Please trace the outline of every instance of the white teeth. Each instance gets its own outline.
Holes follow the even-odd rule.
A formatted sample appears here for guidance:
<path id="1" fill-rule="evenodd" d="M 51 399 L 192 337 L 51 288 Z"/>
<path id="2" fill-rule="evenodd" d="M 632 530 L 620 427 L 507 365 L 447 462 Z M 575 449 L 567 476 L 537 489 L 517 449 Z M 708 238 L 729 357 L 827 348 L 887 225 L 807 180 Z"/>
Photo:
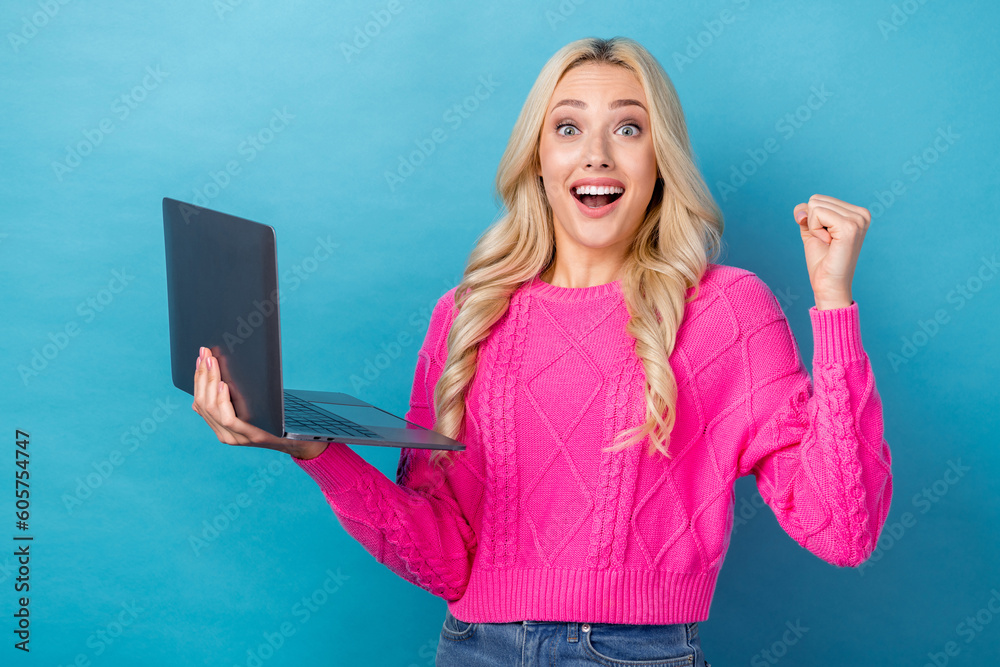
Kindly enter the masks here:
<path id="1" fill-rule="evenodd" d="M 624 188 L 609 186 L 580 186 L 575 189 L 576 194 L 581 195 L 596 195 L 619 194 L 624 194 Z"/>

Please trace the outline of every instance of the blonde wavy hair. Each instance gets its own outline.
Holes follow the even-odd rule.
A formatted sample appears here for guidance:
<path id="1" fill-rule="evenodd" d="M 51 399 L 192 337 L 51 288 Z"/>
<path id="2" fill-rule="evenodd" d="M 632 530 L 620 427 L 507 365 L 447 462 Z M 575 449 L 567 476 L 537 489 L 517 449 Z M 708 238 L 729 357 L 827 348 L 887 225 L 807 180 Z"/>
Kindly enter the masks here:
<path id="1" fill-rule="evenodd" d="M 668 446 L 676 418 L 677 383 L 669 362 L 686 305 L 685 294 L 692 285 L 696 290 L 689 300 L 697 298 L 698 286 L 709 264 L 720 253 L 724 219 L 693 159 L 682 108 L 675 89 L 659 62 L 639 42 L 618 36 L 610 39 L 588 38 L 568 43 L 548 60 L 531 89 L 513 129 L 498 168 L 495 185 L 502 208 L 497 220 L 483 233 L 470 254 L 463 277 L 454 294 L 457 313 L 447 337 L 447 362 L 434 389 L 435 431 L 457 439 L 464 423 L 466 393 L 476 372 L 479 345 L 489 336 L 492 326 L 507 312 L 512 292 L 547 268 L 555 256 L 553 217 L 539 175 L 539 142 L 548 104 L 559 81 L 568 70 L 584 64 L 606 64 L 625 68 L 637 78 L 646 95 L 658 176 L 645 216 L 628 250 L 621 274 L 621 285 L 630 318 L 627 327 L 645 371 L 646 422 L 616 434 L 613 444 L 602 451 L 617 451 L 650 437 L 648 456 L 657 450 L 669 458 Z M 434 450 L 430 460 L 440 466 L 448 456 L 448 450 Z"/>

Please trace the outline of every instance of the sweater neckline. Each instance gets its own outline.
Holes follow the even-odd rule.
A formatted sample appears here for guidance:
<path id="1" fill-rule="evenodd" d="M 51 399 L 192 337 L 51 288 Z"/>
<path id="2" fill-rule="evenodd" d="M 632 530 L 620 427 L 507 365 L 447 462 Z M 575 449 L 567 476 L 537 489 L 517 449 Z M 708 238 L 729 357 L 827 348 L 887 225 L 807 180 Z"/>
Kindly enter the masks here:
<path id="1" fill-rule="evenodd" d="M 556 286 L 545 282 L 540 278 L 541 270 L 532 279 L 529 284 L 529 291 L 532 295 L 554 301 L 578 301 L 605 296 L 621 292 L 621 281 L 619 280 L 599 285 L 577 288 Z"/>

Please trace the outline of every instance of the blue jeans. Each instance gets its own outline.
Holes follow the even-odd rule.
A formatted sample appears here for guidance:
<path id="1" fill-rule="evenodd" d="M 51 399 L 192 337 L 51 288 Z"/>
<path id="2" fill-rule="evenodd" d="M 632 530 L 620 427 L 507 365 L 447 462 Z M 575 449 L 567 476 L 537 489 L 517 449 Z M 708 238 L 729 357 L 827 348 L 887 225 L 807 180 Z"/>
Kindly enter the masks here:
<path id="1" fill-rule="evenodd" d="M 469 623 L 456 619 L 449 610 L 446 614 L 436 655 L 436 667 L 569 667 L 598 664 L 608 666 L 711 667 L 702 653 L 697 622 L 662 625 L 640 625 L 597 623 L 530 621 L 503 623 Z"/>

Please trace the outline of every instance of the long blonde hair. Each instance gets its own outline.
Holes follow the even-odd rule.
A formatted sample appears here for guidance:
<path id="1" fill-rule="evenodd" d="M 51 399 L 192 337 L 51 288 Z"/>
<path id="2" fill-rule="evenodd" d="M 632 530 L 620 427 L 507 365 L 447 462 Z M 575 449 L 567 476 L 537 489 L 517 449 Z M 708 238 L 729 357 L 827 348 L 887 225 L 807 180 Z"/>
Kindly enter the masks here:
<path id="1" fill-rule="evenodd" d="M 649 108 L 650 128 L 659 175 L 644 219 L 630 245 L 622 272 L 621 285 L 629 315 L 627 331 L 636 341 L 635 350 L 645 369 L 646 422 L 619 433 L 606 451 L 622 449 L 650 436 L 649 455 L 657 450 L 669 458 L 668 445 L 675 420 L 677 385 L 669 360 L 684 313 L 686 291 L 694 285 L 693 301 L 709 262 L 721 252 L 723 217 L 693 159 L 682 109 L 674 87 L 659 62 L 642 45 L 625 37 L 607 39 L 588 38 L 575 41 L 558 50 L 545 64 L 528 95 L 511 134 L 497 171 L 495 187 L 503 208 L 499 217 L 477 241 L 455 293 L 456 315 L 447 338 L 447 361 L 434 390 L 435 430 L 450 437 L 457 438 L 465 419 L 465 396 L 476 372 L 479 345 L 509 308 L 511 293 L 549 266 L 555 251 L 552 213 L 539 178 L 539 140 L 547 107 L 560 78 L 573 67 L 591 63 L 621 66 L 635 75 L 645 92 Z M 434 450 L 430 459 L 437 464 L 448 457 L 448 450 Z"/>

